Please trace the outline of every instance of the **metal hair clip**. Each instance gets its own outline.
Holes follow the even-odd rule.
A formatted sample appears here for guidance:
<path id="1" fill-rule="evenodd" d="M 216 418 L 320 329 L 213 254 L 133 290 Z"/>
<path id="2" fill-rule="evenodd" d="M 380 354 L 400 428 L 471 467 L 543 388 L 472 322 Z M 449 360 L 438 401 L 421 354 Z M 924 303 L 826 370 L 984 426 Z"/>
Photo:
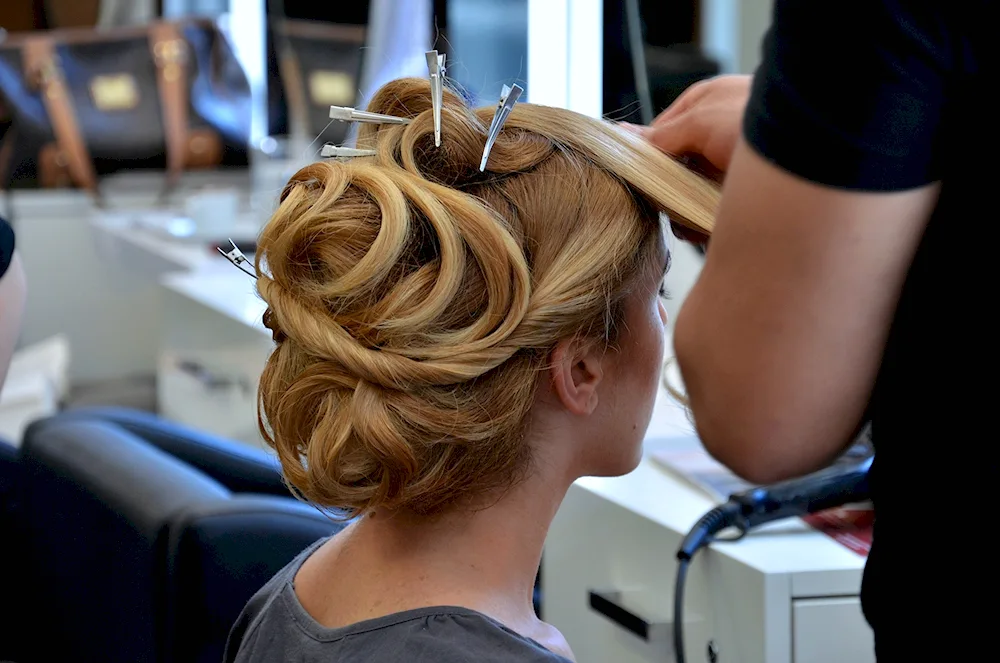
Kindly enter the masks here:
<path id="1" fill-rule="evenodd" d="M 513 86 L 504 85 L 500 99 L 494 116 L 491 123 L 480 166 L 480 172 L 484 171 L 492 148 L 506 120 L 524 89 L 515 83 Z"/>
<path id="2" fill-rule="evenodd" d="M 229 241 L 233 248 L 229 252 L 224 251 L 222 247 L 217 247 L 218 251 L 242 272 L 255 279 L 258 278 L 252 263 L 248 259 L 230 238 Z M 248 265 L 250 270 L 244 269 L 244 265 Z"/>
<path id="3" fill-rule="evenodd" d="M 429 73 L 434 125 L 435 147 L 441 147 L 441 118 L 443 103 L 443 79 L 446 71 L 445 62 L 446 54 L 440 54 L 435 50 L 425 52 Z"/>
<path id="4" fill-rule="evenodd" d="M 370 149 L 362 149 L 338 146 L 331 144 L 325 144 L 321 150 L 321 157 L 328 158 L 345 158 L 371 156 L 376 156 L 376 150 Z"/>
<path id="5" fill-rule="evenodd" d="M 412 118 L 406 118 L 364 111 L 360 111 L 350 107 L 331 106 L 329 116 L 332 120 L 382 124 L 408 124 L 412 122 Z"/>

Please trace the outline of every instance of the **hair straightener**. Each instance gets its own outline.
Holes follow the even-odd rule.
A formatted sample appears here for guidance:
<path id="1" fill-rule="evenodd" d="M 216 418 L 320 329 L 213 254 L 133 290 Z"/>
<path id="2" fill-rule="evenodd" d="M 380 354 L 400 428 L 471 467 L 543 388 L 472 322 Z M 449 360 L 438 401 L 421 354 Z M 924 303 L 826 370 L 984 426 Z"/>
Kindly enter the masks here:
<path id="1" fill-rule="evenodd" d="M 683 636 L 683 610 L 684 586 L 689 565 L 697 551 L 713 542 L 723 530 L 734 528 L 738 533 L 731 540 L 739 539 L 750 530 L 766 523 L 793 517 L 797 517 L 852 503 L 865 502 L 871 497 L 868 478 L 874 455 L 861 446 L 864 455 L 835 465 L 804 477 L 748 490 L 731 496 L 728 501 L 705 514 L 687 534 L 676 554 L 678 564 L 674 590 L 673 634 L 676 663 L 685 663 Z"/>

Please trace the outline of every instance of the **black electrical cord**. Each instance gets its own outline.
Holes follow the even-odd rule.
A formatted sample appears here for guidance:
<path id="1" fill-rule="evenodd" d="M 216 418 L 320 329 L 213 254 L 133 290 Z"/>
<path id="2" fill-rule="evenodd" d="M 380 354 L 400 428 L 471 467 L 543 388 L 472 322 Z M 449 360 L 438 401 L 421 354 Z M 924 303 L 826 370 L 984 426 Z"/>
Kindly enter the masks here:
<path id="1" fill-rule="evenodd" d="M 707 546 L 717 539 L 717 534 L 730 527 L 739 527 L 739 533 L 735 538 L 741 538 L 747 531 L 741 526 L 742 516 L 740 505 L 734 502 L 728 502 L 707 512 L 691 529 L 685 537 L 676 555 L 678 563 L 674 589 L 673 635 L 676 663 L 685 663 L 683 619 L 684 591 L 688 568 L 693 557 L 700 549 Z"/>
<path id="2" fill-rule="evenodd" d="M 687 573 L 691 560 L 678 558 L 677 572 L 675 578 L 673 612 L 673 638 L 676 663 L 684 663 L 685 659 L 684 648 L 683 610 L 684 602 L 684 590 Z"/>
<path id="3" fill-rule="evenodd" d="M 870 486 L 868 478 L 874 457 L 872 448 L 861 442 L 843 455 L 841 459 L 828 468 L 800 478 L 752 489 L 732 495 L 728 501 L 705 514 L 686 535 L 677 553 L 678 568 L 675 586 L 673 625 L 675 656 L 676 663 L 684 663 L 683 624 L 683 607 L 684 585 L 691 560 L 697 551 L 715 541 L 739 539 L 751 529 L 769 522 L 800 516 L 851 503 L 870 500 Z M 717 535 L 728 528 L 736 528 L 737 534 L 734 538 L 722 539 Z"/>

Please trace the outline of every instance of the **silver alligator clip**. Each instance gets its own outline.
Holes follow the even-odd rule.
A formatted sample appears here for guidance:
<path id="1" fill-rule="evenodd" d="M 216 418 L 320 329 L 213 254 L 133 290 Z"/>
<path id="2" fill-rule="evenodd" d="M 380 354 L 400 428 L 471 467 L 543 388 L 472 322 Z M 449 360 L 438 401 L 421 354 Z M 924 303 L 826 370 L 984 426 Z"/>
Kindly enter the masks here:
<path id="1" fill-rule="evenodd" d="M 232 248 L 229 252 L 225 251 L 221 246 L 216 249 L 227 259 L 242 272 L 255 279 L 258 279 L 254 266 L 236 245 L 231 238 L 229 240 Z M 250 272 L 243 267 L 248 265 Z"/>
<path id="2" fill-rule="evenodd" d="M 439 54 L 436 49 L 425 53 L 428 67 L 431 92 L 434 125 L 435 147 L 441 147 L 441 118 L 443 103 L 443 95 L 444 77 L 446 70 L 445 64 L 446 54 Z"/>
<path id="3" fill-rule="evenodd" d="M 412 122 L 411 118 L 400 117 L 364 111 L 360 111 L 350 107 L 331 106 L 329 116 L 331 119 L 340 121 L 382 124 L 408 124 Z"/>
<path id="4" fill-rule="evenodd" d="M 524 89 L 515 83 L 513 86 L 504 85 L 500 99 L 494 116 L 491 123 L 480 166 L 480 172 L 484 171 L 492 148 L 505 122 Z"/>

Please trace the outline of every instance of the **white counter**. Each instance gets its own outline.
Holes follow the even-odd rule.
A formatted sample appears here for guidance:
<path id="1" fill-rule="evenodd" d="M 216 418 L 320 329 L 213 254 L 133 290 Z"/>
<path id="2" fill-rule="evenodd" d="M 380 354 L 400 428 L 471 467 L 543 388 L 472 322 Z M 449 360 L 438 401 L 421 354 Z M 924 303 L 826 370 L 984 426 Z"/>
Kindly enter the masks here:
<path id="1" fill-rule="evenodd" d="M 94 239 L 99 251 L 106 259 L 121 263 L 140 277 L 154 280 L 166 274 L 178 272 L 185 273 L 195 271 L 213 263 L 228 264 L 208 241 L 171 236 L 168 230 L 171 224 L 179 219 L 179 213 L 174 210 L 143 209 L 134 211 L 130 210 L 101 211 L 94 214 L 91 223 L 94 230 Z M 259 231 L 259 221 L 248 213 L 240 217 L 226 236 L 213 238 L 221 243 L 229 237 L 238 240 L 253 240 Z"/>
<path id="2" fill-rule="evenodd" d="M 676 552 L 683 537 L 701 516 L 718 504 L 646 457 L 635 471 L 621 478 L 581 478 L 571 488 L 550 530 L 543 558 L 543 618 L 559 628 L 574 649 L 579 663 L 628 663 L 673 661 L 671 626 Z M 718 660 L 751 663 L 874 663 L 872 635 L 862 616 L 858 597 L 865 558 L 797 519 L 770 524 L 734 543 L 719 542 L 695 556 L 688 579 L 685 618 L 687 661 L 705 661 L 709 647 L 718 652 Z M 646 452 L 672 447 L 685 448 L 699 444 L 669 395 L 661 392 L 646 440 Z M 617 603 L 654 626 L 645 640 L 589 606 L 589 591 L 615 596 Z"/>
<path id="3" fill-rule="evenodd" d="M 269 341 L 272 333 L 262 325 L 262 317 L 267 305 L 256 292 L 254 279 L 242 273 L 230 263 L 220 256 L 220 260 L 213 260 L 195 272 L 170 274 L 161 278 L 162 285 L 173 293 L 185 297 L 222 317 L 239 329 L 251 330 L 264 335 Z"/>

